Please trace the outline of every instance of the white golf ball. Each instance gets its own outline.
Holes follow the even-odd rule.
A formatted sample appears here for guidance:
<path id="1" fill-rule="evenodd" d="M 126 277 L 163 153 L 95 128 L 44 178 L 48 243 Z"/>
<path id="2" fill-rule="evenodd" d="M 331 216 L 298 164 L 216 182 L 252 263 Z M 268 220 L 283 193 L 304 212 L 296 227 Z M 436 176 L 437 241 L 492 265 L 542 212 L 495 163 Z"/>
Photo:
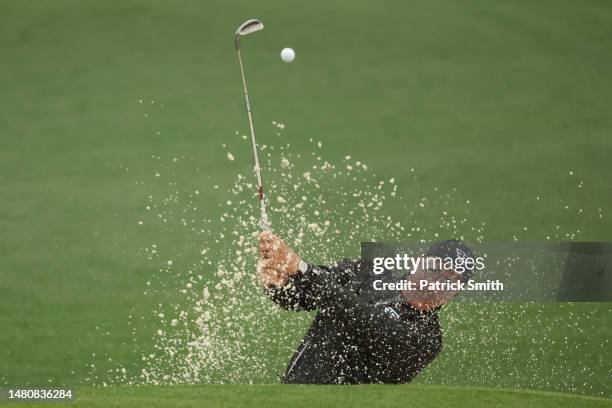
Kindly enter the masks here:
<path id="1" fill-rule="evenodd" d="M 295 53 L 293 49 L 291 48 L 283 48 L 281 52 L 281 58 L 283 61 L 288 63 L 293 61 L 295 58 Z"/>

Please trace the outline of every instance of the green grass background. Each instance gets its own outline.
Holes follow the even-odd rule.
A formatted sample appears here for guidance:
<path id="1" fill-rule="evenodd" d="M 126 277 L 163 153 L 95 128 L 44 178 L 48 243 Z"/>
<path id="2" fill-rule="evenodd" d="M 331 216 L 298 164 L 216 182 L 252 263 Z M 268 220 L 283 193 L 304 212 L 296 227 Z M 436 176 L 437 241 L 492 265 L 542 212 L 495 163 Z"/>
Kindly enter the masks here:
<path id="1" fill-rule="evenodd" d="M 190 239 L 188 234 L 165 235 L 151 227 L 137 228 L 149 194 L 163 194 L 168 186 L 152 183 L 155 166 L 174 157 L 188 157 L 187 164 L 172 167 L 172 181 L 182 188 L 200 188 L 199 209 L 212 213 L 229 193 L 210 189 L 210 184 L 227 185 L 239 173 L 248 174 L 250 153 L 234 134 L 247 131 L 237 64 L 231 37 L 236 26 L 246 18 L 259 17 L 267 27 L 257 38 L 245 40 L 245 56 L 260 140 L 272 143 L 286 142 L 271 127 L 273 119 L 288 124 L 284 134 L 296 152 L 311 150 L 310 138 L 323 141 L 326 153 L 339 160 L 347 153 L 363 160 L 380 175 L 406 180 L 405 197 L 415 200 L 437 188 L 450 192 L 461 205 L 468 200 L 470 217 L 486 224 L 485 238 L 490 241 L 543 240 L 548 236 L 578 233 L 576 240 L 612 240 L 612 223 L 608 214 L 612 200 L 612 55 L 608 49 L 612 34 L 612 7 L 607 1 L 385 1 L 230 1 L 112 1 L 0 1 L 0 385 L 83 385 L 111 380 L 107 371 L 119 362 L 138 371 L 138 351 L 150 349 L 156 299 L 142 294 L 154 268 L 141 251 L 151 240 L 178 249 Z M 469 309 L 460 322 L 445 321 L 455 329 L 447 337 L 447 350 L 418 381 L 548 389 L 611 396 L 610 304 L 571 305 L 496 306 L 504 311 L 493 315 L 502 338 L 490 335 L 481 308 Z M 503 358 L 495 379 L 478 373 L 495 357 Z M 298 52 L 294 64 L 282 64 L 277 53 L 286 45 Z M 414 167 L 419 177 L 419 189 L 411 189 L 408 176 Z M 227 142 L 238 160 L 229 163 L 221 146 Z M 434 223 L 438 214 L 422 211 L 422 224 Z M 280 371 L 287 354 L 273 357 Z M 547 336 L 533 353 L 532 339 Z M 576 323 L 570 332 L 562 323 L 569 320 Z M 399 218 L 405 208 L 389 208 Z"/>

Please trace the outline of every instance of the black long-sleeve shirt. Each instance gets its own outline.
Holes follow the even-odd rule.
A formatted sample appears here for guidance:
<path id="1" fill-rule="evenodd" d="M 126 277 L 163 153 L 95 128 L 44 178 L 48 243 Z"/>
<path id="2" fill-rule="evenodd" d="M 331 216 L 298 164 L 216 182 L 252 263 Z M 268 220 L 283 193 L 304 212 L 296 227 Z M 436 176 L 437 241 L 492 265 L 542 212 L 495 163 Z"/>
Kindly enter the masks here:
<path id="1" fill-rule="evenodd" d="M 343 384 L 372 383 L 405 383 L 410 381 L 429 363 L 435 358 L 442 348 L 442 332 L 436 311 L 422 312 L 401 301 L 374 302 L 366 296 L 368 281 L 360 277 L 360 261 L 344 261 L 332 267 L 310 267 L 308 271 L 291 276 L 283 288 L 269 288 L 266 293 L 279 305 L 288 310 L 319 310 L 305 337 L 289 363 L 282 382 L 288 383 Z"/>

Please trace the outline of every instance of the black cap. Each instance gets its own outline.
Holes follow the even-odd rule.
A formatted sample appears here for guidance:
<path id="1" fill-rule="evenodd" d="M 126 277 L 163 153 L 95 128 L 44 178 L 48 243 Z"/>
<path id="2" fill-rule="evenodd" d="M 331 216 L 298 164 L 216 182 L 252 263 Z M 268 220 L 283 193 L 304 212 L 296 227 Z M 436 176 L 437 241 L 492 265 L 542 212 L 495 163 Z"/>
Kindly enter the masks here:
<path id="1" fill-rule="evenodd" d="M 471 249 L 464 243 L 458 240 L 453 239 L 437 242 L 430 246 L 425 255 L 428 256 L 434 256 L 442 258 L 449 258 L 453 259 L 453 264 L 457 265 L 461 263 L 456 260 L 468 258 L 474 260 L 474 259 L 474 255 Z M 473 270 L 474 261 L 471 261 L 468 265 L 462 264 L 464 270 L 461 274 L 461 281 L 465 281 L 469 280 L 472 274 Z"/>

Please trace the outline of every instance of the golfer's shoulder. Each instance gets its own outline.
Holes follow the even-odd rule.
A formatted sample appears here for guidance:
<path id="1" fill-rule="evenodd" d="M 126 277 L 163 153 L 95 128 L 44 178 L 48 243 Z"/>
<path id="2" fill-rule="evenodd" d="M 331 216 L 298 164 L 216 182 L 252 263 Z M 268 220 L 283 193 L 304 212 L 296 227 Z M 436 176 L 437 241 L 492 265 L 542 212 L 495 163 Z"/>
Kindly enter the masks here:
<path id="1" fill-rule="evenodd" d="M 378 303 L 377 306 L 386 318 L 382 327 L 386 327 L 390 333 L 400 335 L 395 337 L 395 341 L 402 343 L 412 343 L 416 340 L 427 342 L 435 351 L 441 346 L 443 333 L 436 311 L 428 312 L 423 313 L 402 302 L 395 302 L 392 301 L 384 303 Z"/>
<path id="2" fill-rule="evenodd" d="M 440 332 L 441 335 L 441 327 L 438 314 L 438 310 L 424 311 L 418 310 L 406 303 L 402 303 L 396 304 L 396 307 L 399 311 L 402 319 L 408 322 L 416 323 L 420 325 L 428 328 L 433 331 Z"/>

